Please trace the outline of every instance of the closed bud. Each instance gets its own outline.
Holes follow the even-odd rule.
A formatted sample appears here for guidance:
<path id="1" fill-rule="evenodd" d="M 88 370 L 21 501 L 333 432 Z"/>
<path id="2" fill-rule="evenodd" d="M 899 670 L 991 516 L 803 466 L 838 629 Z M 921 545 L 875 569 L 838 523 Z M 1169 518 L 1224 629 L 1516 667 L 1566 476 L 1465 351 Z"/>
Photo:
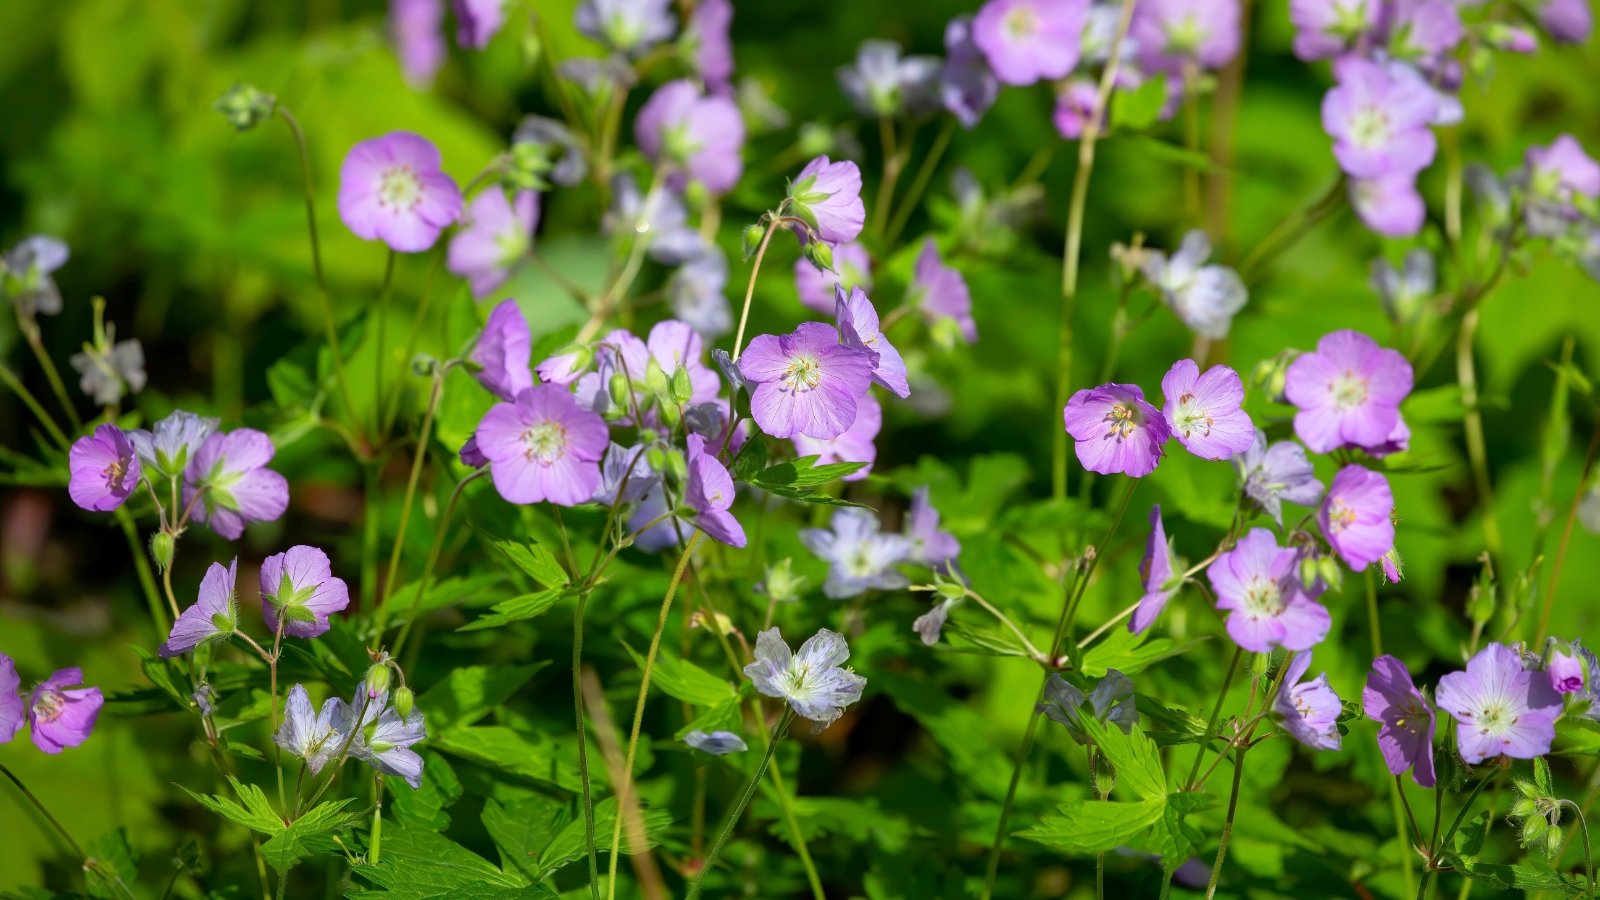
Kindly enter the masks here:
<path id="1" fill-rule="evenodd" d="M 1521 842 L 1525 847 L 1533 847 L 1541 844 L 1546 833 L 1549 829 L 1549 823 L 1541 816 L 1534 815 L 1528 818 L 1522 823 Z"/>
<path id="2" fill-rule="evenodd" d="M 808 259 L 821 271 L 834 271 L 832 247 L 820 240 L 813 239 L 806 244 L 805 253 Z"/>
<path id="3" fill-rule="evenodd" d="M 1309 591 L 1314 585 L 1318 578 L 1318 560 L 1316 556 L 1308 555 L 1302 557 L 1299 563 L 1299 577 L 1302 587 Z"/>
<path id="4" fill-rule="evenodd" d="M 392 673 L 388 666 L 384 664 L 378 664 L 370 667 L 364 681 L 368 697 L 374 699 L 388 692 L 391 683 Z"/>
<path id="5" fill-rule="evenodd" d="M 1516 801 L 1513 805 L 1510 815 L 1512 819 L 1524 819 L 1535 815 L 1537 810 L 1536 804 L 1534 800 L 1525 797 Z"/>
<path id="6" fill-rule="evenodd" d="M 1271 653 L 1256 653 L 1251 655 L 1251 674 L 1253 679 L 1264 679 L 1268 673 L 1271 660 Z"/>
<path id="7" fill-rule="evenodd" d="M 161 531 L 152 535 L 150 542 L 150 552 L 159 572 L 165 573 L 170 566 L 175 554 L 175 538 L 169 532 Z"/>
<path id="8" fill-rule="evenodd" d="M 682 407 L 674 403 L 662 403 L 659 408 L 659 412 L 664 424 L 670 429 L 675 429 L 681 419 L 681 411 Z"/>
<path id="9" fill-rule="evenodd" d="M 402 718 L 408 718 L 414 707 L 414 694 L 410 688 L 403 686 L 395 690 L 393 701 L 395 709 Z"/>
<path id="10" fill-rule="evenodd" d="M 1115 787 L 1116 779 L 1114 768 L 1108 764 L 1102 763 L 1097 769 L 1095 775 L 1095 789 L 1102 798 L 1108 796 Z"/>
<path id="11" fill-rule="evenodd" d="M 666 471 L 681 481 L 686 475 L 686 462 L 683 454 L 676 450 L 668 450 L 665 455 Z"/>
<path id="12" fill-rule="evenodd" d="M 1342 585 L 1343 570 L 1336 557 L 1331 556 L 1319 558 L 1318 565 L 1318 572 L 1323 581 L 1333 590 L 1338 590 Z"/>
<path id="13" fill-rule="evenodd" d="M 263 93 L 250 84 L 235 84 L 213 104 L 213 109 L 221 113 L 236 130 L 241 131 L 249 130 L 272 115 L 275 108 L 275 99 L 272 95 Z"/>
<path id="14" fill-rule="evenodd" d="M 760 222 L 749 225 L 743 232 L 742 243 L 744 259 L 748 261 L 753 256 L 766 234 L 766 227 Z"/>
<path id="15" fill-rule="evenodd" d="M 958 582 L 941 580 L 936 585 L 936 591 L 941 597 L 952 600 L 964 598 L 966 591 L 965 586 Z"/>
<path id="16" fill-rule="evenodd" d="M 670 385 L 671 399 L 677 404 L 681 405 L 689 403 L 693 398 L 693 386 L 692 381 L 686 368 L 680 366 L 673 374 Z"/>
<path id="17" fill-rule="evenodd" d="M 1557 828 L 1550 828 L 1546 831 L 1545 838 L 1545 845 L 1543 850 L 1547 857 L 1555 858 L 1560 851 L 1563 840 L 1563 834 L 1561 829 Z"/>
<path id="18" fill-rule="evenodd" d="M 612 375 L 608 383 L 608 394 L 612 406 L 626 409 L 628 405 L 629 397 L 629 383 L 626 374 L 619 372 Z"/>

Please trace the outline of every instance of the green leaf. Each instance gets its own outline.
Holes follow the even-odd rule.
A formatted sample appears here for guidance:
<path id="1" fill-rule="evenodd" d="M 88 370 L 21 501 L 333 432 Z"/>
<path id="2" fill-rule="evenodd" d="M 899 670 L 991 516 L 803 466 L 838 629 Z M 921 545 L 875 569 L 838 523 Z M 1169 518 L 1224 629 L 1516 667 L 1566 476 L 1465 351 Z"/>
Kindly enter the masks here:
<path id="1" fill-rule="evenodd" d="M 737 690 L 726 680 L 713 675 L 691 662 L 677 658 L 668 650 L 661 648 L 657 653 L 651 683 L 673 698 L 694 706 L 713 707 L 737 696 Z M 627 645 L 627 650 L 642 670 L 646 659 Z"/>
<path id="2" fill-rule="evenodd" d="M 456 630 L 464 632 L 499 627 L 515 622 L 534 618 L 550 610 L 560 600 L 568 594 L 564 589 L 549 589 L 512 598 L 493 605 L 493 611 Z"/>
<path id="3" fill-rule="evenodd" d="M 451 729 L 429 739 L 433 747 L 450 755 L 507 773 L 575 792 L 581 789 L 581 782 L 575 765 L 575 752 L 543 736 L 523 733 L 501 726 L 470 726 Z"/>
<path id="4" fill-rule="evenodd" d="M 326 801 L 306 813 L 260 846 L 263 859 L 281 875 L 316 851 L 306 843 L 310 839 L 352 827 L 364 818 L 360 813 L 347 812 L 343 809 L 351 800 L 347 798 L 335 801 Z"/>
<path id="5" fill-rule="evenodd" d="M 505 872 L 480 856 L 443 836 L 426 830 L 399 825 L 384 830 L 381 863 L 356 866 L 353 874 L 365 881 L 386 889 L 382 896 L 399 900 L 419 900 L 450 897 L 507 896 L 505 889 L 529 887 L 529 880 L 518 872 Z"/>
<path id="6" fill-rule="evenodd" d="M 1110 123 L 1113 128 L 1137 130 L 1147 128 L 1157 121 L 1166 103 L 1167 81 L 1162 78 L 1151 78 L 1132 91 L 1120 90 L 1112 93 Z"/>
<path id="7" fill-rule="evenodd" d="M 566 808 L 561 801 L 540 793 L 503 802 L 490 798 L 485 803 L 481 820 L 499 852 L 503 868 L 517 868 L 532 878 L 537 874 L 535 855 L 543 851 L 565 822 Z"/>
<path id="8" fill-rule="evenodd" d="M 1034 827 L 1018 832 L 1019 836 L 1068 853 L 1096 854 L 1129 844 L 1135 837 L 1162 820 L 1166 807 L 1165 798 L 1128 803 L 1084 800 L 1063 804 L 1055 814 L 1045 816 Z"/>
<path id="9" fill-rule="evenodd" d="M 1572 754 L 1594 756 L 1600 756 L 1600 723 L 1586 719 L 1566 716 L 1557 721 L 1556 732 L 1556 753 L 1564 755 Z"/>
<path id="10" fill-rule="evenodd" d="M 495 546 L 502 551 L 512 563 L 540 584 L 548 588 L 563 588 L 569 585 L 570 579 L 553 554 L 546 548 L 536 543 L 524 544 L 512 541 L 496 541 Z"/>
<path id="11" fill-rule="evenodd" d="M 418 706 L 427 712 L 430 728 L 437 733 L 473 724 L 493 709 L 504 702 L 549 663 L 543 662 L 528 666 L 470 666 L 453 670 L 444 681 L 436 685 L 418 698 Z"/>
<path id="12" fill-rule="evenodd" d="M 867 465 L 863 462 L 850 462 L 816 465 L 817 456 L 805 456 L 791 462 L 781 463 L 767 468 L 758 473 L 751 482 L 759 486 L 802 487 L 826 484 L 854 473 Z"/>
<path id="13" fill-rule="evenodd" d="M 424 760 L 426 776 L 419 788 L 414 790 L 399 776 L 385 776 L 392 798 L 389 805 L 396 822 L 442 833 L 450 825 L 451 819 L 446 810 L 461 798 L 463 792 L 461 784 L 454 771 L 442 756 L 431 750 L 425 750 L 420 753 Z"/>
<path id="14" fill-rule="evenodd" d="M 283 820 L 272 808 L 263 791 L 258 786 L 242 783 L 232 776 L 228 776 L 227 780 L 242 803 L 225 797 L 198 793 L 178 785 L 186 793 L 207 809 L 236 823 L 265 834 L 274 835 L 284 830 L 285 826 Z"/>
<path id="15" fill-rule="evenodd" d="M 189 696 L 178 687 L 179 683 L 173 669 L 173 662 L 159 657 L 142 647 L 134 646 L 134 651 L 139 655 L 141 670 L 152 683 L 170 697 L 181 709 L 189 710 Z"/>
<path id="16" fill-rule="evenodd" d="M 959 652 L 990 656 L 1028 657 L 1027 651 L 1014 636 L 998 627 L 989 628 L 977 626 L 952 616 L 946 623 L 943 634 L 951 640 L 946 644 L 936 644 L 934 648 L 949 652 Z M 960 639 L 963 643 L 957 644 L 956 639 Z"/>
<path id="17" fill-rule="evenodd" d="M 727 698 L 708 709 L 677 731 L 674 736 L 676 740 L 682 740 L 689 732 L 698 730 L 709 733 L 719 730 L 737 730 L 741 721 L 740 708 L 742 697 L 736 694 Z"/>
<path id="18" fill-rule="evenodd" d="M 749 482 L 765 467 L 767 458 L 765 441 L 758 435 L 746 441 L 730 467 L 730 474 L 736 481 Z"/>
<path id="19" fill-rule="evenodd" d="M 1124 628 L 1113 628 L 1101 641 L 1084 652 L 1082 667 L 1083 674 L 1096 678 L 1103 677 L 1107 669 L 1116 669 L 1127 675 L 1133 675 L 1162 660 L 1183 654 L 1208 638 L 1200 638 L 1175 646 L 1173 641 L 1167 638 L 1150 638 L 1151 631 L 1136 636 Z"/>
<path id="20" fill-rule="evenodd" d="M 580 816 L 565 825 L 540 855 L 537 868 L 542 877 L 547 877 L 567 865 L 585 856 L 585 824 Z M 670 814 L 666 810 L 643 807 L 639 815 L 646 835 L 643 847 L 635 847 L 631 826 L 625 821 L 622 831 L 621 852 L 631 855 L 656 846 L 656 835 L 672 823 Z M 595 805 L 594 813 L 596 834 L 610 834 L 614 827 L 617 806 L 616 797 L 608 797 Z"/>
<path id="21" fill-rule="evenodd" d="M 1098 747 L 1104 758 L 1113 765 L 1116 775 L 1116 792 L 1130 791 L 1140 800 L 1161 799 L 1164 803 L 1168 793 L 1165 774 L 1158 747 L 1136 726 L 1126 735 L 1119 728 L 1101 723 L 1090 716 L 1081 717 L 1084 732 Z"/>
<path id="22" fill-rule="evenodd" d="M 137 882 L 139 854 L 131 845 L 126 828 L 118 828 L 91 840 L 85 849 L 94 863 L 86 882 L 91 894 L 96 897 L 121 899 L 134 895 L 132 887 Z"/>
<path id="23" fill-rule="evenodd" d="M 1466 864 L 1473 864 L 1481 851 L 1488 831 L 1489 815 L 1486 810 L 1479 812 L 1469 821 L 1457 829 L 1451 840 L 1453 852 Z"/>

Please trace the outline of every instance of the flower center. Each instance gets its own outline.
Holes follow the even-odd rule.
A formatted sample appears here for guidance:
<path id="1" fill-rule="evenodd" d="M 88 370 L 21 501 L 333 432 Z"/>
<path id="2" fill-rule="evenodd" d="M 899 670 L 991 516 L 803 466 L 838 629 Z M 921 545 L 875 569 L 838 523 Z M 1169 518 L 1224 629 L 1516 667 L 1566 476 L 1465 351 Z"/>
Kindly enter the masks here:
<path id="1" fill-rule="evenodd" d="M 1204 436 L 1208 436 L 1214 424 L 1214 418 L 1204 409 L 1194 405 L 1195 394 L 1185 394 L 1180 397 L 1175 422 L 1178 431 L 1185 437 L 1191 437 L 1197 429 Z"/>
<path id="2" fill-rule="evenodd" d="M 1285 607 L 1281 586 L 1278 581 L 1258 575 L 1252 577 L 1246 585 L 1244 600 L 1244 609 L 1247 614 L 1257 617 L 1277 617 Z"/>
<path id="3" fill-rule="evenodd" d="M 120 458 L 111 462 L 103 471 L 103 475 L 109 488 L 114 492 L 121 492 L 123 488 L 123 481 L 128 469 L 125 461 Z"/>
<path id="4" fill-rule="evenodd" d="M 876 574 L 878 566 L 869 546 L 861 544 L 846 560 L 846 566 L 852 575 L 859 577 L 866 577 Z"/>
<path id="5" fill-rule="evenodd" d="M 1019 7 L 1008 12 L 1005 18 L 1004 26 L 1009 36 L 1014 40 L 1021 40 L 1032 36 L 1037 28 L 1038 23 L 1036 14 L 1031 8 Z"/>
<path id="6" fill-rule="evenodd" d="M 1351 141 L 1363 149 L 1373 150 L 1378 149 L 1389 143 L 1391 130 L 1388 114 L 1383 108 L 1376 106 L 1368 106 L 1356 111 L 1350 124 Z"/>
<path id="7" fill-rule="evenodd" d="M 1369 386 L 1367 380 L 1359 376 L 1352 370 L 1348 370 L 1334 378 L 1329 386 L 1336 408 L 1341 411 L 1350 411 L 1366 403 L 1369 391 Z"/>
<path id="8" fill-rule="evenodd" d="M 45 689 L 36 691 L 33 701 L 33 713 L 36 720 L 48 723 L 56 721 L 63 712 L 66 701 L 64 696 L 60 691 Z"/>
<path id="9" fill-rule="evenodd" d="M 794 391 L 808 391 L 815 388 L 820 383 L 821 377 L 820 360 L 814 355 L 807 352 L 791 357 L 782 379 Z"/>
<path id="10" fill-rule="evenodd" d="M 1354 525 L 1357 519 L 1357 511 L 1337 497 L 1330 500 L 1328 516 L 1328 529 L 1334 533 L 1341 533 Z"/>
<path id="11" fill-rule="evenodd" d="M 560 460 L 565 454 L 567 438 L 566 430 L 558 423 L 546 421 L 530 427 L 522 435 L 526 457 L 530 461 L 536 461 L 543 465 L 548 466 Z"/>
<path id="12" fill-rule="evenodd" d="M 379 195 L 381 204 L 404 211 L 412 211 L 420 202 L 422 194 L 421 180 L 417 173 L 408 165 L 399 165 L 385 170 L 382 175 Z"/>
<path id="13" fill-rule="evenodd" d="M 1512 713 L 1503 699 L 1496 698 L 1485 702 L 1474 716 L 1474 724 L 1481 734 L 1497 737 L 1504 737 L 1516 724 L 1519 718 Z"/>
<path id="14" fill-rule="evenodd" d="M 811 692 L 808 682 L 810 668 L 809 664 L 800 664 L 792 663 L 790 668 L 784 674 L 784 681 L 785 693 L 791 698 L 803 698 Z"/>
<path id="15" fill-rule="evenodd" d="M 1142 422 L 1143 418 L 1139 411 L 1131 405 L 1123 403 L 1118 403 L 1113 405 L 1106 415 L 1104 420 L 1107 424 L 1106 436 L 1122 440 L 1128 438 Z"/>

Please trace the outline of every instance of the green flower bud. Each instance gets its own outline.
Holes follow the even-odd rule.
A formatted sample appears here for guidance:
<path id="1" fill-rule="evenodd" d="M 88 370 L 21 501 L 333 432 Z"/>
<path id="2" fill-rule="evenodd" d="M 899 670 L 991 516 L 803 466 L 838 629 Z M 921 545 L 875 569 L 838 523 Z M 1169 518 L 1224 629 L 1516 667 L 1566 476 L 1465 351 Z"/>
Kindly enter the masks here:
<path id="1" fill-rule="evenodd" d="M 1542 851 L 1550 858 L 1554 858 L 1560 851 L 1563 841 L 1563 834 L 1561 829 L 1557 828 L 1549 828 L 1545 835 L 1545 845 Z"/>
<path id="2" fill-rule="evenodd" d="M 1095 771 L 1095 788 L 1099 796 L 1104 797 L 1108 796 L 1115 787 L 1116 779 L 1114 768 L 1108 763 L 1102 761 Z"/>
<path id="3" fill-rule="evenodd" d="M 250 84 L 235 84 L 213 104 L 213 109 L 221 113 L 237 131 L 249 130 L 271 116 L 275 109 L 276 99 L 271 95 L 263 93 Z"/>
<path id="4" fill-rule="evenodd" d="M 675 449 L 666 453 L 666 471 L 680 481 L 686 477 L 686 462 L 683 454 Z"/>
<path id="5" fill-rule="evenodd" d="M 813 240 L 806 244 L 805 253 L 806 257 L 821 271 L 834 271 L 832 247 L 820 240 Z"/>
<path id="6" fill-rule="evenodd" d="M 1541 816 L 1534 815 L 1528 818 L 1522 823 L 1521 842 L 1525 847 L 1532 847 L 1540 844 L 1549 828 L 1548 822 Z"/>
<path id="7" fill-rule="evenodd" d="M 757 592 L 767 595 L 775 602 L 792 602 L 800 599 L 805 578 L 794 574 L 792 567 L 792 559 L 787 557 L 766 568 L 764 579 L 756 587 Z"/>
<path id="8" fill-rule="evenodd" d="M 936 591 L 941 597 L 952 600 L 964 598 L 965 594 L 965 589 L 963 585 L 957 582 L 949 581 L 940 581 L 936 586 Z"/>
<path id="9" fill-rule="evenodd" d="M 609 400 L 614 407 L 626 408 L 629 404 L 629 384 L 628 377 L 619 371 L 611 377 L 608 383 Z"/>
<path id="10" fill-rule="evenodd" d="M 1523 798 L 1514 803 L 1510 814 L 1511 818 L 1520 820 L 1528 818 L 1536 815 L 1537 809 L 1536 803 L 1531 799 Z"/>
<path id="11" fill-rule="evenodd" d="M 1318 572 L 1322 579 L 1332 590 L 1337 590 L 1342 586 L 1343 570 L 1335 556 L 1321 557 L 1318 562 Z"/>
<path id="12" fill-rule="evenodd" d="M 753 256 L 766 234 L 766 229 L 764 225 L 758 222 L 750 225 L 744 229 L 742 239 L 743 255 L 746 262 Z"/>
<path id="13" fill-rule="evenodd" d="M 375 698 L 388 692 L 392 679 L 392 672 L 386 664 L 378 664 L 370 667 L 364 681 L 369 698 Z"/>
<path id="14" fill-rule="evenodd" d="M 693 398 L 693 386 L 687 369 L 681 366 L 673 373 L 670 388 L 671 400 L 680 405 L 689 403 Z"/>
<path id="15" fill-rule="evenodd" d="M 645 380 L 646 387 L 652 394 L 663 395 L 669 390 L 670 384 L 669 377 L 653 356 L 646 365 Z"/>
<path id="16" fill-rule="evenodd" d="M 150 540 L 150 552 L 159 572 L 165 573 L 171 565 L 175 554 L 175 539 L 172 534 L 165 531 L 154 533 Z"/>
<path id="17" fill-rule="evenodd" d="M 409 687 L 402 686 L 395 691 L 393 698 L 393 704 L 397 713 L 403 718 L 409 717 L 414 707 L 414 694 Z"/>
<path id="18" fill-rule="evenodd" d="M 665 449 L 655 446 L 651 446 L 646 453 L 646 461 L 652 470 L 658 472 L 665 471 L 667 464 L 667 453 Z"/>
<path id="19" fill-rule="evenodd" d="M 1304 556 L 1299 563 L 1299 578 L 1303 587 L 1309 590 L 1318 578 L 1318 561 L 1316 556 Z"/>

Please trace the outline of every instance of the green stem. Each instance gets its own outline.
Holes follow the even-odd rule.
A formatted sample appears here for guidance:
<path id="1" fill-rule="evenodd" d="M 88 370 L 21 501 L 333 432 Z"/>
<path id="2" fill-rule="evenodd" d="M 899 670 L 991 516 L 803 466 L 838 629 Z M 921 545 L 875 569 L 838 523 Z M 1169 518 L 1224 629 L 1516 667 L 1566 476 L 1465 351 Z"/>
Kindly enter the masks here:
<path id="1" fill-rule="evenodd" d="M 382 776 L 378 775 L 374 779 L 374 804 L 369 853 L 369 864 L 375 866 L 379 865 L 381 858 L 382 811 L 384 786 Z"/>
<path id="2" fill-rule="evenodd" d="M 1184 64 L 1182 78 L 1185 95 L 1184 114 L 1185 146 L 1191 160 L 1200 155 L 1200 95 L 1198 89 L 1198 66 L 1191 60 Z M 1191 221 L 1198 221 L 1201 214 L 1200 170 L 1189 161 L 1183 166 L 1185 211 Z"/>
<path id="3" fill-rule="evenodd" d="M 152 615 L 152 621 L 164 631 L 170 630 L 173 621 L 163 606 L 146 551 L 145 547 L 141 541 L 132 515 L 124 507 L 118 509 L 115 516 L 127 540 L 138 578 Z"/>
<path id="4" fill-rule="evenodd" d="M 1407 895 L 1411 894 L 1414 889 L 1415 879 L 1414 863 L 1410 849 L 1410 834 L 1414 832 L 1418 841 L 1422 838 L 1421 831 L 1416 822 L 1408 802 L 1405 798 L 1401 776 L 1396 775 L 1393 780 L 1393 791 L 1391 795 L 1391 803 L 1400 842 Z"/>
<path id="5" fill-rule="evenodd" d="M 1486 548 L 1493 559 L 1499 560 L 1503 547 L 1489 473 L 1483 422 L 1474 361 L 1473 344 L 1479 322 L 1479 307 L 1475 305 L 1464 314 L 1458 333 L 1457 352 L 1457 374 L 1462 394 L 1462 403 L 1465 410 L 1465 435 L 1468 453 L 1483 514 L 1483 526 Z"/>
<path id="6" fill-rule="evenodd" d="M 435 369 L 428 405 L 426 409 L 409 476 L 396 536 L 393 545 L 382 593 L 377 595 L 376 602 L 381 603 L 393 591 L 396 581 L 401 553 L 404 544 L 416 491 L 427 450 L 433 422 L 441 397 L 445 371 L 443 366 Z"/>
<path id="7" fill-rule="evenodd" d="M 886 235 L 887 218 L 890 212 L 894 190 L 903 165 L 896 144 L 895 126 L 893 120 L 887 116 L 880 116 L 879 121 L 880 142 L 883 155 L 884 167 L 883 174 L 875 200 L 872 222 L 874 230 L 880 237 Z"/>
<path id="8" fill-rule="evenodd" d="M 775 727 L 765 753 L 756 771 L 749 781 L 739 800 L 732 809 L 702 865 L 699 873 L 691 885 L 687 896 L 689 900 L 694 900 L 700 896 L 704 877 L 712 867 L 753 796 L 762 777 L 770 765 L 777 748 L 786 734 L 794 716 L 792 708 L 786 707 L 783 715 Z"/>
<path id="9" fill-rule="evenodd" d="M 88 862 L 89 857 L 56 817 L 50 812 L 33 792 L 27 788 L 17 775 L 8 767 L 0 762 L 0 773 L 5 775 L 30 802 L 55 830 L 73 852 L 78 859 Z"/>
<path id="10" fill-rule="evenodd" d="M 1372 569 L 1368 568 L 1365 574 L 1366 586 L 1366 603 L 1369 622 L 1372 654 L 1374 658 L 1383 655 L 1381 631 L 1376 586 L 1376 577 Z"/>
<path id="11" fill-rule="evenodd" d="M 19 316 L 19 322 L 30 346 L 41 365 L 55 395 L 66 414 L 75 434 L 83 430 L 82 420 L 72 404 L 58 370 L 43 345 L 40 333 L 36 322 L 22 320 Z"/>
<path id="12" fill-rule="evenodd" d="M 580 771 L 585 844 L 589 875 L 590 896 L 596 900 L 599 896 L 599 880 L 595 836 L 595 823 L 587 745 L 588 741 L 581 675 L 584 616 L 589 590 L 581 590 L 576 598 L 573 625 L 572 683 L 577 734 L 578 762 Z M 617 820 L 621 819 L 621 805 L 618 806 Z"/>
<path id="13" fill-rule="evenodd" d="M 382 407 L 385 360 L 386 352 L 386 325 L 393 288 L 393 277 L 397 254 L 392 248 L 387 251 L 385 270 L 376 312 L 377 321 L 373 386 L 374 428 L 382 429 Z"/>
<path id="14" fill-rule="evenodd" d="M 51 417 L 35 397 L 6 365 L 0 362 L 0 378 L 23 402 L 34 414 L 55 442 L 65 451 L 69 450 L 72 443 L 63 433 Z"/>
<path id="15" fill-rule="evenodd" d="M 378 470 L 381 465 L 381 460 L 370 460 L 363 468 L 364 475 L 363 506 L 363 529 L 361 563 L 361 605 L 368 609 L 376 609 L 379 543 L 378 482 Z"/>
<path id="16" fill-rule="evenodd" d="M 1253 283 L 1259 270 L 1293 245 L 1340 205 L 1347 182 L 1345 176 L 1341 174 L 1323 195 L 1309 206 L 1295 211 L 1278 223 L 1243 259 L 1236 268 L 1241 278 L 1247 285 Z"/>
<path id="17" fill-rule="evenodd" d="M 1185 787 L 1193 790 L 1205 752 L 1210 742 L 1217 734 L 1222 710 L 1232 681 L 1236 674 L 1244 653 L 1243 647 L 1237 647 L 1232 656 L 1203 738 L 1198 747 Z"/>
<path id="18" fill-rule="evenodd" d="M 1545 592 L 1534 646 L 1542 646 L 1547 635 L 1557 589 L 1580 506 L 1593 469 L 1597 453 L 1600 449 L 1600 414 L 1597 414 L 1586 453 L 1580 478 L 1569 507 L 1548 585 Z"/>
<path id="19" fill-rule="evenodd" d="M 890 223 L 885 236 L 885 247 L 892 247 L 902 232 L 916 204 L 926 189 L 955 132 L 957 123 L 954 117 L 946 117 L 927 155 L 921 164 L 907 192 Z"/>
<path id="20" fill-rule="evenodd" d="M 1248 747 L 1241 746 L 1236 749 L 1234 773 L 1228 807 L 1220 839 L 1218 852 L 1210 876 L 1206 892 L 1206 900 L 1211 900 L 1215 895 L 1231 836 L 1242 781 L 1243 765 Z"/>
<path id="21" fill-rule="evenodd" d="M 737 362 L 742 351 L 743 341 L 757 277 L 766 251 L 773 234 L 779 227 L 776 222 L 769 222 L 756 251 L 737 329 L 735 342 L 731 358 L 732 362 Z"/>
<path id="22" fill-rule="evenodd" d="M 1478 796 L 1490 781 L 1497 781 L 1498 771 L 1476 783 L 1461 807 L 1448 830 L 1441 839 L 1434 841 L 1417 896 L 1418 900 L 1425 900 L 1442 857 L 1441 847 L 1448 844 L 1466 817 Z M 1441 790 L 1437 785 L 1435 790 Z"/>
<path id="23" fill-rule="evenodd" d="M 443 514 L 436 526 L 435 535 L 406 620 L 396 641 L 392 653 L 395 658 L 399 658 L 420 609 L 442 549 L 454 512 L 467 485 L 487 473 L 487 469 L 480 469 L 469 474 L 459 481 L 451 493 Z M 384 627 L 380 626 L 378 630 L 380 635 Z"/>

